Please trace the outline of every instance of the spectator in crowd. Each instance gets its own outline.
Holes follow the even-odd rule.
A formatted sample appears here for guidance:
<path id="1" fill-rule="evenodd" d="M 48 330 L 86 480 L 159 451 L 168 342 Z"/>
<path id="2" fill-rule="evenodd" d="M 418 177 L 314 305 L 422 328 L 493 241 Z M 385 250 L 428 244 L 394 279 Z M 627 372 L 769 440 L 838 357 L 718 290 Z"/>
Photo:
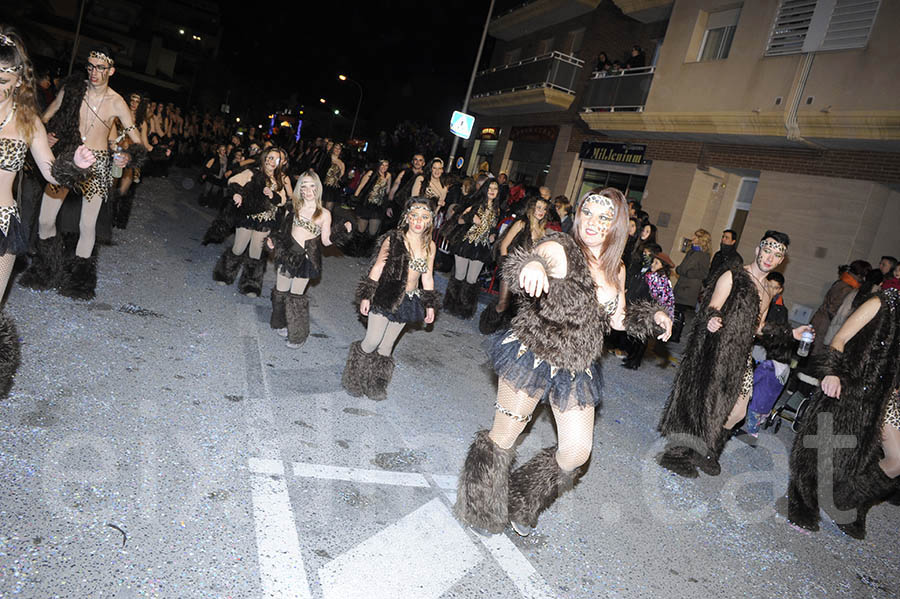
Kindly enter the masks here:
<path id="1" fill-rule="evenodd" d="M 568 198 L 564 195 L 558 195 L 553 201 L 554 208 L 560 219 L 560 230 L 564 233 L 570 233 L 573 225 L 574 220 L 571 215 L 571 204 Z"/>
<path id="2" fill-rule="evenodd" d="M 895 269 L 898 264 L 898 259 L 893 256 L 882 256 L 879 265 L 879 269 L 884 279 L 888 278 Z"/>
<path id="3" fill-rule="evenodd" d="M 600 52 L 597 59 L 595 66 L 595 71 L 603 71 L 607 70 L 610 66 L 610 62 L 606 53 L 604 52 Z"/>
<path id="4" fill-rule="evenodd" d="M 782 324 L 788 324 L 788 312 L 783 300 L 783 296 L 785 280 L 784 276 L 779 272 L 773 271 L 768 274 L 766 278 L 768 288 L 771 299 L 769 310 L 767 316 L 767 322 L 774 322 Z"/>
<path id="5" fill-rule="evenodd" d="M 826 294 L 823 302 L 812 317 L 811 324 L 815 330 L 820 332 L 814 341 L 811 353 L 816 354 L 825 348 L 823 332 L 827 331 L 831 321 L 847 295 L 852 291 L 859 288 L 862 282 L 871 268 L 871 264 L 863 260 L 855 260 L 849 265 L 841 265 L 838 270 L 838 280 L 834 282 Z"/>
<path id="6" fill-rule="evenodd" d="M 892 272 L 888 274 L 882 284 L 882 289 L 900 289 L 900 264 L 896 264 L 894 267 Z"/>
<path id="7" fill-rule="evenodd" d="M 710 233 L 704 229 L 698 229 L 694 234 L 691 240 L 691 246 L 681 263 L 675 270 L 679 277 L 674 289 L 676 307 L 683 311 L 692 310 L 698 301 L 704 280 L 708 274 L 710 262 Z"/>
<path id="8" fill-rule="evenodd" d="M 650 265 L 644 273 L 638 280 L 638 284 L 627 290 L 626 297 L 626 302 L 636 302 L 642 300 L 650 300 L 660 305 L 670 318 L 674 316 L 674 298 L 669 273 L 674 264 L 656 243 L 652 247 L 648 247 L 644 250 L 650 259 Z M 627 355 L 621 366 L 628 369 L 635 370 L 640 367 L 648 343 L 647 339 L 641 340 L 626 334 Z"/>
<path id="9" fill-rule="evenodd" d="M 639 45 L 633 45 L 630 55 L 625 64 L 626 69 L 642 68 L 642 67 L 646 66 L 646 57 L 642 49 Z"/>
<path id="10" fill-rule="evenodd" d="M 862 283 L 858 289 L 854 289 L 847 294 L 836 313 L 832 319 L 827 331 L 824 336 L 823 343 L 825 346 L 829 346 L 835 335 L 853 311 L 857 308 L 882 286 L 882 274 L 880 270 L 872 268 L 866 275 Z"/>
<path id="11" fill-rule="evenodd" d="M 708 286 L 716 281 L 719 275 L 727 269 L 729 270 L 736 266 L 743 265 L 743 259 L 737 251 L 737 235 L 735 231 L 731 229 L 727 229 L 723 232 L 720 244 L 720 249 L 713 257 L 710 265 L 709 272 L 703 283 L 704 288 Z"/>

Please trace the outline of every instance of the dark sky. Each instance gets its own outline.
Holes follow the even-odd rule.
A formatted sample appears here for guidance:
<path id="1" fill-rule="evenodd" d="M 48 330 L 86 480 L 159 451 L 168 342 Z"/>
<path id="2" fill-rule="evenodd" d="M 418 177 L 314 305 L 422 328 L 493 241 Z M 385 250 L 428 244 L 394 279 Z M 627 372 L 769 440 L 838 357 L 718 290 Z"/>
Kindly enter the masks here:
<path id="1" fill-rule="evenodd" d="M 235 85 L 245 90 L 233 104 L 273 97 L 286 98 L 296 92 L 299 104 L 316 104 L 321 96 L 351 119 L 356 106 L 359 89 L 349 83 L 338 81 L 337 74 L 343 73 L 359 82 L 364 91 L 360 117 L 364 135 L 371 135 L 382 129 L 390 130 L 398 121 L 409 120 L 425 122 L 439 132 L 448 127 L 452 110 L 461 108 L 489 3 L 485 0 L 456 0 L 448 2 L 395 1 L 373 2 L 351 1 L 338 2 L 305 0 L 273 10 L 223 10 L 225 33 L 219 59 L 230 61 L 232 69 L 242 73 Z"/>

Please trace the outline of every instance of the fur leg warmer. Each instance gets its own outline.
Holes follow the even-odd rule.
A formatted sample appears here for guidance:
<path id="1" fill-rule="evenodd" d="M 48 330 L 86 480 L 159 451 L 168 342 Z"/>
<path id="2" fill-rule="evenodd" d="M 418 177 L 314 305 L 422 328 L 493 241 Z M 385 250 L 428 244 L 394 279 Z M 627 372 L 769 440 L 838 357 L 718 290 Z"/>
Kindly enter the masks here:
<path id="1" fill-rule="evenodd" d="M 202 245 L 217 244 L 223 243 L 234 231 L 234 225 L 228 217 L 228 207 L 220 212 L 210 225 L 204 235 Z"/>
<path id="2" fill-rule="evenodd" d="M 346 363 L 342 376 L 342 386 L 352 397 L 360 397 L 366 394 L 368 387 L 368 380 L 370 369 L 370 362 L 372 354 L 364 353 L 361 348 L 361 341 L 354 341 L 350 346 Z"/>
<path id="3" fill-rule="evenodd" d="M 379 401 L 387 399 L 387 387 L 389 386 L 395 366 L 395 362 L 391 356 L 383 356 L 374 351 L 372 355 L 371 371 L 369 377 L 369 384 L 366 392 L 366 396 L 373 400 Z"/>
<path id="4" fill-rule="evenodd" d="M 691 448 L 676 446 L 667 446 L 663 452 L 656 456 L 657 463 L 664 468 L 680 476 L 687 478 L 697 478 L 699 475 L 695 461 L 691 455 L 696 453 Z"/>
<path id="5" fill-rule="evenodd" d="M 789 522 L 806 530 L 813 531 L 819 531 L 819 511 L 818 502 L 814 500 L 812 505 L 809 504 L 803 494 L 796 480 L 792 476 L 788 489 L 788 513 L 787 515 Z"/>
<path id="6" fill-rule="evenodd" d="M 272 314 L 270 318 L 270 327 L 273 329 L 283 329 L 287 327 L 285 303 L 285 299 L 288 293 L 280 291 L 273 287 L 270 294 L 272 306 Z"/>
<path id="7" fill-rule="evenodd" d="M 134 189 L 134 184 L 133 184 L 126 193 L 118 198 L 114 215 L 113 225 L 118 228 L 122 229 L 126 229 L 128 224 L 133 205 Z"/>
<path id="8" fill-rule="evenodd" d="M 0 311 L 0 399 L 6 398 L 12 386 L 14 377 L 20 364 L 20 347 L 18 335 L 16 328 L 12 320 Z"/>
<path id="9" fill-rule="evenodd" d="M 84 258 L 75 256 L 66 262 L 59 286 L 58 294 L 78 300 L 92 300 L 95 296 L 95 291 L 97 282 L 96 257 Z"/>
<path id="10" fill-rule="evenodd" d="M 479 322 L 479 331 L 485 335 L 490 335 L 508 326 L 507 311 L 501 312 L 497 312 L 496 308 L 498 304 L 497 301 L 493 301 L 485 307 L 481 314 Z"/>
<path id="11" fill-rule="evenodd" d="M 515 448 L 502 449 L 489 438 L 487 429 L 477 433 L 470 447 L 458 480 L 457 496 L 453 511 L 457 519 L 470 526 L 484 529 L 491 533 L 502 533 L 509 521 L 508 508 L 509 478 L 511 468 L 515 458 Z"/>
<path id="12" fill-rule="evenodd" d="M 284 300 L 284 310 L 286 318 L 286 323 L 288 331 L 287 343 L 293 348 L 299 347 L 307 340 L 309 333 L 309 301 L 308 296 L 286 293 Z"/>
<path id="13" fill-rule="evenodd" d="M 22 286 L 38 290 L 44 290 L 53 288 L 57 285 L 63 260 L 63 246 L 61 236 L 57 235 L 49 238 L 36 240 L 36 252 L 29 267 L 19 278 L 19 282 Z"/>
<path id="14" fill-rule="evenodd" d="M 213 271 L 213 280 L 219 282 L 229 285 L 233 283 L 242 263 L 242 256 L 235 255 L 230 248 L 226 248 L 216 264 Z"/>
<path id="15" fill-rule="evenodd" d="M 857 515 L 855 521 L 848 523 L 834 523 L 846 534 L 860 540 L 865 538 L 865 526 L 867 513 L 871 506 L 889 497 L 900 485 L 900 481 L 888 477 L 876 462 L 861 473 L 840 484 L 835 486 L 834 495 L 835 507 L 842 510 L 856 509 Z"/>
<path id="16" fill-rule="evenodd" d="M 258 259 L 253 259 L 248 256 L 245 260 L 244 266 L 238 284 L 238 289 L 240 293 L 253 297 L 257 297 L 261 294 L 263 278 L 266 264 L 265 256 Z"/>
<path id="17" fill-rule="evenodd" d="M 451 277 L 448 282 L 443 304 L 444 311 L 457 316 L 459 309 L 459 301 L 460 291 L 464 281 L 459 280 L 454 277 Z"/>
<path id="18" fill-rule="evenodd" d="M 480 286 L 477 282 L 473 284 L 466 282 L 462 282 L 459 297 L 459 301 L 457 314 L 460 318 L 469 319 L 473 317 L 477 309 Z"/>
<path id="19" fill-rule="evenodd" d="M 556 460 L 557 447 L 550 447 L 542 450 L 529 461 L 512 472 L 509 482 L 509 521 L 522 523 L 532 528 L 536 527 L 539 514 L 547 508 L 562 494 L 573 487 L 581 469 L 570 471 L 561 470 Z"/>

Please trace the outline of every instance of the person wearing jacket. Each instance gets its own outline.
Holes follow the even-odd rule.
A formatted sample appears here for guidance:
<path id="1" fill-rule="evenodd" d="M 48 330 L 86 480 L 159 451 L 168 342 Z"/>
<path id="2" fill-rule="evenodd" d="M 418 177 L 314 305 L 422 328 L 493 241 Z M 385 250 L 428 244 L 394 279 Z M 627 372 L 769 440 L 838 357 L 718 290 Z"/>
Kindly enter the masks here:
<path id="1" fill-rule="evenodd" d="M 676 269 L 679 278 L 674 288 L 676 306 L 683 311 L 692 310 L 697 303 L 703 286 L 703 282 L 708 273 L 710 264 L 710 235 L 705 229 L 698 229 L 691 238 L 692 246 L 688 251 L 681 263 Z"/>

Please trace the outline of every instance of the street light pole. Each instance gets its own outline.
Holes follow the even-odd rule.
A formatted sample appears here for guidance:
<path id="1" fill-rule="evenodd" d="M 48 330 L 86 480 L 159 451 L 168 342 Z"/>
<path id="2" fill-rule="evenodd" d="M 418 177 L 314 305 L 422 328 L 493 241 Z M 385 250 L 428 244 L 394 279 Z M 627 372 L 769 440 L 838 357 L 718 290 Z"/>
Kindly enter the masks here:
<path id="1" fill-rule="evenodd" d="M 471 74 L 463 105 L 461 112 L 465 113 L 467 110 L 481 57 L 494 7 L 495 0 L 491 0 L 481 38 Z M 450 172 L 456 153 L 459 141 L 459 137 L 455 135 L 446 167 L 446 172 Z"/>
<path id="2" fill-rule="evenodd" d="M 82 0 L 79 12 L 79 15 L 74 39 L 73 43 L 73 47 L 67 74 L 71 75 L 73 69 L 75 58 L 76 58 L 79 44 L 80 33 L 83 17 L 84 8 L 87 0 Z"/>
<path id="3" fill-rule="evenodd" d="M 355 129 L 363 96 L 363 89 L 360 83 L 342 74 L 338 76 L 339 80 L 344 81 L 348 81 L 354 84 L 358 87 L 359 91 L 359 96 L 357 105 L 351 129 L 350 139 L 354 138 Z"/>

